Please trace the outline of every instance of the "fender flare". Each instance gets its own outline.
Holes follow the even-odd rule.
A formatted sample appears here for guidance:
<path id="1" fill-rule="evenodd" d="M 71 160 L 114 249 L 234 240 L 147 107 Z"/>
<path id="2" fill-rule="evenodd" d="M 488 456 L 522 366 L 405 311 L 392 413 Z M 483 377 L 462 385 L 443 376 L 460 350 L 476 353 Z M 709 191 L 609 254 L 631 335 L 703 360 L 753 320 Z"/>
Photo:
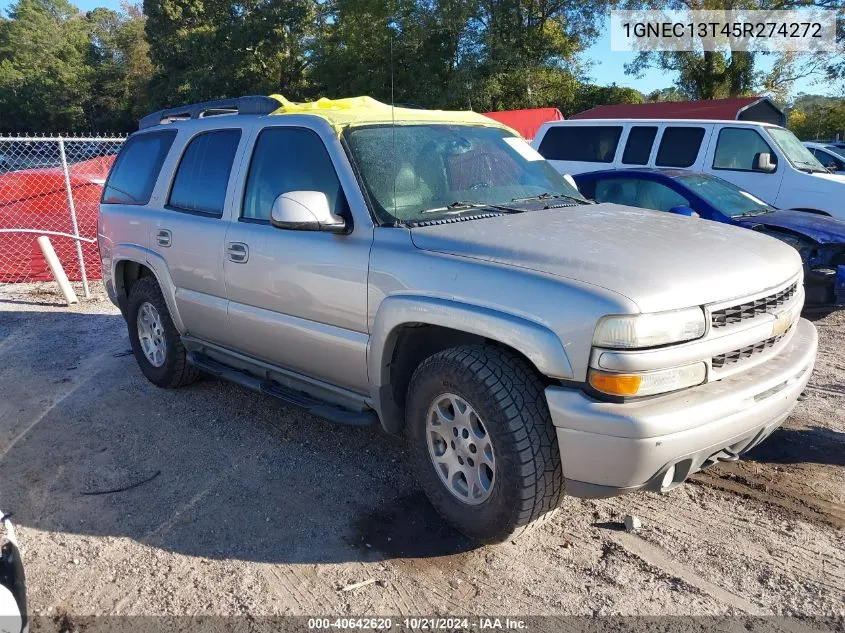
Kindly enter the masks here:
<path id="1" fill-rule="evenodd" d="M 161 290 L 175 327 L 180 334 L 185 334 L 186 330 L 178 310 L 176 302 L 176 288 L 170 275 L 165 259 L 160 254 L 136 244 L 118 244 L 112 250 L 112 279 L 117 280 L 117 268 L 124 262 L 131 262 L 143 265 L 151 270 Z"/>
<path id="2" fill-rule="evenodd" d="M 396 433 L 403 426 L 402 413 L 394 401 L 391 390 L 390 363 L 398 334 L 403 326 L 410 324 L 421 324 L 439 326 L 491 339 L 518 351 L 526 357 L 542 375 L 568 380 L 574 377 L 571 365 L 560 338 L 546 326 L 523 317 L 479 306 L 436 297 L 393 295 L 383 301 L 375 317 L 367 353 L 368 374 L 375 408 L 386 431 Z"/>

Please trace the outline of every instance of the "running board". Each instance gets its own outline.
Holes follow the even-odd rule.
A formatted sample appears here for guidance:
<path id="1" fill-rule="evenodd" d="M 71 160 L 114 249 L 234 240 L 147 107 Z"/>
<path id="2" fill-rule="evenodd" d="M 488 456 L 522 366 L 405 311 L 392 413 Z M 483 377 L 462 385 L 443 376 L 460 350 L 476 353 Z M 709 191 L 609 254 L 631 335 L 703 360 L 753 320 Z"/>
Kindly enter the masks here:
<path id="1" fill-rule="evenodd" d="M 315 398 L 303 392 L 290 389 L 272 381 L 263 380 L 243 371 L 228 366 L 205 355 L 193 352 L 188 352 L 188 360 L 191 364 L 205 372 L 215 376 L 240 385 L 254 391 L 273 397 L 286 403 L 305 410 L 314 415 L 335 423 L 350 426 L 367 426 L 377 423 L 375 412 L 370 409 L 362 411 L 353 411 Z"/>

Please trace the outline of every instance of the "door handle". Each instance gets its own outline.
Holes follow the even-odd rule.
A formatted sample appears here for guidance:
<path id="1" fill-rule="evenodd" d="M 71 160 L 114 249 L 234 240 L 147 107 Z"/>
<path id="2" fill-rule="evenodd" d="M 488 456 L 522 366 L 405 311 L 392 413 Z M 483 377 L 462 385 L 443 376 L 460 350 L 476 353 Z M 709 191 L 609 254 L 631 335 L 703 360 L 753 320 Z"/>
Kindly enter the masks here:
<path id="1" fill-rule="evenodd" d="M 156 234 L 156 240 L 158 244 L 163 247 L 170 247 L 172 242 L 172 234 L 170 230 L 164 229 L 159 229 Z"/>
<path id="2" fill-rule="evenodd" d="M 248 260 L 249 252 L 247 244 L 239 242 L 231 242 L 227 244 L 227 254 L 229 260 L 235 263 L 246 263 Z"/>

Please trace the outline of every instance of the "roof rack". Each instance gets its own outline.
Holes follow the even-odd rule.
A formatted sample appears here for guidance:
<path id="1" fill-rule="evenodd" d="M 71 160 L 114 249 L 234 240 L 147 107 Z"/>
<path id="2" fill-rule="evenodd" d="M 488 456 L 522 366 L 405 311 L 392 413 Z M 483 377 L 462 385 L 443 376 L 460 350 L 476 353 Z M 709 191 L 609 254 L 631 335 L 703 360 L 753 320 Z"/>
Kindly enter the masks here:
<path id="1" fill-rule="evenodd" d="M 158 111 L 143 117 L 139 122 L 139 130 L 165 123 L 182 120 L 196 119 L 211 116 L 227 114 L 269 114 L 282 106 L 281 102 L 274 98 L 265 96 L 245 96 L 236 98 L 211 101 L 185 105 Z"/>

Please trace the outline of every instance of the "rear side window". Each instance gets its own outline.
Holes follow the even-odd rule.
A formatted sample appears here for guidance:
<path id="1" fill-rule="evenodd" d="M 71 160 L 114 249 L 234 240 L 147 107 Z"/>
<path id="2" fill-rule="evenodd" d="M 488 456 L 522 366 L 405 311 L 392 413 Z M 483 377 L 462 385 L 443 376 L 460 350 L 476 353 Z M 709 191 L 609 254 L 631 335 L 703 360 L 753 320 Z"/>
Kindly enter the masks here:
<path id="1" fill-rule="evenodd" d="M 623 128 L 619 126 L 553 126 L 548 129 L 540 144 L 539 153 L 548 160 L 563 160 L 588 162 L 609 163 L 613 161 Z"/>
<path id="2" fill-rule="evenodd" d="M 622 163 L 636 165 L 646 165 L 648 161 L 656 134 L 658 128 L 655 126 L 633 126 L 629 133 L 622 159 Z"/>
<path id="3" fill-rule="evenodd" d="M 656 166 L 686 168 L 694 164 L 700 148 L 705 132 L 704 128 L 696 127 L 667 127 L 664 131 L 657 154 L 656 161 Z"/>
<path id="4" fill-rule="evenodd" d="M 112 168 L 104 188 L 102 202 L 108 204 L 144 205 L 148 203 L 162 165 L 176 135 L 175 129 L 166 131 L 147 133 L 131 137 L 123 147 Z"/>
<path id="5" fill-rule="evenodd" d="M 230 173 L 241 135 L 240 129 L 226 129 L 201 133 L 191 140 L 183 154 L 172 185 L 168 206 L 175 209 L 218 217 L 222 216 Z"/>

